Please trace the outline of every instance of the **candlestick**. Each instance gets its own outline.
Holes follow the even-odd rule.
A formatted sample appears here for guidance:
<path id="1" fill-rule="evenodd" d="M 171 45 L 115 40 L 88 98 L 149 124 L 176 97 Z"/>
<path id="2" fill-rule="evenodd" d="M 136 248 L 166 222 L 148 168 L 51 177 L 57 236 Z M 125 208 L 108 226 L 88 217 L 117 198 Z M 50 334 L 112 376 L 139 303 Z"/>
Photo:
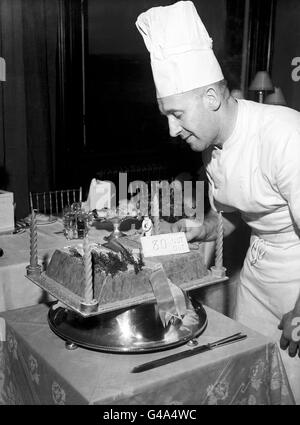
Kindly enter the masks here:
<path id="1" fill-rule="evenodd" d="M 85 281 L 85 302 L 88 303 L 92 302 L 93 298 L 93 291 L 92 270 L 92 266 L 91 251 L 89 243 L 87 236 L 84 240 L 83 246 L 84 250 L 84 259 Z"/>
<path id="2" fill-rule="evenodd" d="M 218 214 L 217 231 L 216 246 L 215 265 L 211 267 L 211 271 L 213 276 L 217 278 L 222 278 L 222 279 L 226 277 L 226 269 L 223 265 L 223 225 L 222 214 L 221 210 Z"/>
<path id="3" fill-rule="evenodd" d="M 222 214 L 221 210 L 218 214 L 217 232 L 216 247 L 215 266 L 217 268 L 222 268 L 223 266 L 223 225 Z"/>
<path id="4" fill-rule="evenodd" d="M 37 223 L 36 210 L 32 209 L 30 225 L 30 263 L 26 268 L 27 272 L 27 276 L 38 278 L 41 273 L 41 267 L 38 263 L 37 239 Z"/>
<path id="5" fill-rule="evenodd" d="M 31 214 L 30 229 L 30 266 L 35 268 L 38 264 L 38 260 L 37 241 L 37 219 L 36 214 L 34 209 L 33 209 Z"/>
<path id="6" fill-rule="evenodd" d="M 159 211 L 159 206 L 158 193 L 156 192 L 154 193 L 153 202 L 153 216 L 154 232 L 156 235 L 160 234 L 160 230 Z"/>

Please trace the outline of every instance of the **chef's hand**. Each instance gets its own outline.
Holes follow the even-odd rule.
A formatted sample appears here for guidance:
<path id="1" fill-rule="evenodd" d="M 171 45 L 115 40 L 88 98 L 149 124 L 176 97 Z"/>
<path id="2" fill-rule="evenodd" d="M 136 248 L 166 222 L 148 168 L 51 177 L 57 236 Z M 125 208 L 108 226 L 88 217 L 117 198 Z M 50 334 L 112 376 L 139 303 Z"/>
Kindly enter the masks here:
<path id="1" fill-rule="evenodd" d="M 182 219 L 172 224 L 171 229 L 172 232 L 184 232 L 186 235 L 187 241 L 193 241 L 191 240 L 199 241 L 204 240 L 206 236 L 206 232 L 205 227 L 201 223 L 196 220 L 186 219 Z"/>
<path id="2" fill-rule="evenodd" d="M 281 349 L 286 350 L 288 347 L 288 353 L 290 357 L 295 357 L 298 350 L 298 355 L 300 358 L 300 313 L 295 313 L 294 309 L 289 312 L 284 314 L 278 327 L 278 329 L 282 330 L 282 334 L 280 340 L 280 345 Z"/>

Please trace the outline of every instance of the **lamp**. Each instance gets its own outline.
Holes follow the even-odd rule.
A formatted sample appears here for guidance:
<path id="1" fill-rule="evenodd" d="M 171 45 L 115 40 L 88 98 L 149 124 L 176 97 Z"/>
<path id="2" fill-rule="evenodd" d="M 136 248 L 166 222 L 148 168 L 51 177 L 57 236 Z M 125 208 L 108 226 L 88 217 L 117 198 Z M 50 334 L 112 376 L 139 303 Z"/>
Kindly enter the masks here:
<path id="1" fill-rule="evenodd" d="M 4 71 L 6 71 L 5 67 L 6 69 L 5 59 L 1 57 L 0 58 L 0 81 L 6 81 L 6 72 Z"/>
<path id="2" fill-rule="evenodd" d="M 255 76 L 249 88 L 249 90 L 256 91 L 258 91 L 259 95 L 259 102 L 263 104 L 263 95 L 265 91 L 273 91 L 273 85 L 270 77 L 267 71 L 258 71 Z"/>
<path id="3" fill-rule="evenodd" d="M 282 92 L 282 90 L 278 87 L 274 87 L 274 93 L 269 94 L 265 99 L 265 103 L 267 104 L 280 105 L 284 106 L 287 104 Z"/>

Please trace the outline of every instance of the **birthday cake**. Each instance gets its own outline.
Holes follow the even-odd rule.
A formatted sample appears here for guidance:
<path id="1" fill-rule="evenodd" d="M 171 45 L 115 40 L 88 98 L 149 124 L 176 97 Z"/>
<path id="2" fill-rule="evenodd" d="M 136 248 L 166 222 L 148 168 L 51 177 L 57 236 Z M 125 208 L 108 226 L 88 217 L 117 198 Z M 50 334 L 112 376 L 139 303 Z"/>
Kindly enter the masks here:
<path id="1" fill-rule="evenodd" d="M 131 250 L 126 248 L 118 253 L 95 245 L 91 247 L 93 279 L 93 297 L 100 305 L 118 305 L 125 300 L 132 304 L 148 294 L 153 294 L 151 282 L 151 276 L 154 270 L 162 268 L 167 278 L 174 284 L 183 288 L 185 283 L 200 279 L 207 275 L 208 271 L 201 250 L 195 250 L 181 254 L 166 255 L 157 257 L 143 258 L 142 254 L 133 254 Z M 83 299 L 85 292 L 85 273 L 83 253 L 79 249 L 67 248 L 62 250 L 58 249 L 54 252 L 46 271 L 46 275 L 73 293 Z"/>

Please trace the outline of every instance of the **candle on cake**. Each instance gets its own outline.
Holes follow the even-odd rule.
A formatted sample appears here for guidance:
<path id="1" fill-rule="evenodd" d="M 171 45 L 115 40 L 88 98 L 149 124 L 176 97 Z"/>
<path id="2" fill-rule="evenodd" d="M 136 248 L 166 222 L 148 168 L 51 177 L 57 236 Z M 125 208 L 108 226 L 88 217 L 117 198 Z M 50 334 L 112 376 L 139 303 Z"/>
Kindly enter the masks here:
<path id="1" fill-rule="evenodd" d="M 26 270 L 27 276 L 37 279 L 40 277 L 41 271 L 41 267 L 38 263 L 38 259 L 37 238 L 38 240 L 37 233 L 37 221 L 36 210 L 32 209 L 30 221 L 30 262 L 28 266 L 26 266 Z"/>
<path id="2" fill-rule="evenodd" d="M 157 190 L 154 194 L 153 199 L 153 207 L 152 212 L 153 216 L 154 234 L 156 235 L 160 234 L 160 230 L 159 211 L 159 204 L 158 193 Z"/>
<path id="3" fill-rule="evenodd" d="M 38 260 L 37 239 L 37 218 L 36 213 L 34 209 L 32 209 L 30 224 L 30 266 L 33 267 L 37 267 L 38 265 Z"/>
<path id="4" fill-rule="evenodd" d="M 92 268 L 92 263 L 91 250 L 89 242 L 87 237 L 85 237 L 83 242 L 84 256 L 84 260 L 85 282 L 85 302 L 88 303 L 92 302 L 93 298 L 93 289 Z"/>
<path id="5" fill-rule="evenodd" d="M 216 247 L 215 266 L 216 268 L 221 269 L 223 266 L 223 228 L 222 211 L 218 212 L 217 234 L 216 243 Z"/>

